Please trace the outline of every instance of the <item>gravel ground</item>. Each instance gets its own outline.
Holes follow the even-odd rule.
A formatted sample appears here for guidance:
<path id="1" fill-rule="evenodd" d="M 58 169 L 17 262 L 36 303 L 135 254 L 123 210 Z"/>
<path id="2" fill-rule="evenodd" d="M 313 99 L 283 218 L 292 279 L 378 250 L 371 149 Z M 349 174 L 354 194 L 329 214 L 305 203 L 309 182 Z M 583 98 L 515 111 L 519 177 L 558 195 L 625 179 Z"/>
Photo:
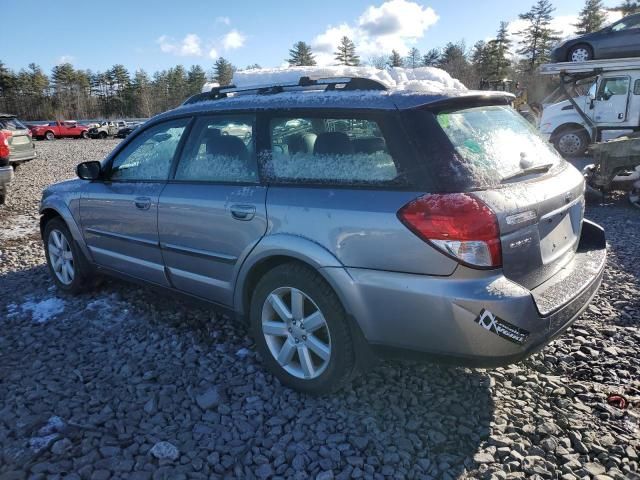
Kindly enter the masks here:
<path id="1" fill-rule="evenodd" d="M 115 141 L 60 140 L 37 143 L 39 159 L 21 167 L 7 203 L 0 211 L 0 479 L 213 478 L 471 478 L 606 479 L 639 478 L 640 323 L 638 240 L 640 233 L 640 211 L 630 207 L 622 196 L 604 205 L 589 205 L 587 215 L 606 227 L 611 251 L 602 289 L 591 306 L 569 331 L 540 353 L 520 364 L 494 371 L 383 362 L 344 390 L 328 398 L 310 398 L 284 388 L 261 367 L 245 328 L 210 311 L 129 283 L 107 280 L 96 291 L 73 298 L 57 293 L 48 277 L 37 229 L 37 207 L 42 187 L 71 176 L 78 161 L 101 158 L 116 145 Z M 631 403 L 625 410 L 606 404 L 610 393 L 623 394 Z"/>

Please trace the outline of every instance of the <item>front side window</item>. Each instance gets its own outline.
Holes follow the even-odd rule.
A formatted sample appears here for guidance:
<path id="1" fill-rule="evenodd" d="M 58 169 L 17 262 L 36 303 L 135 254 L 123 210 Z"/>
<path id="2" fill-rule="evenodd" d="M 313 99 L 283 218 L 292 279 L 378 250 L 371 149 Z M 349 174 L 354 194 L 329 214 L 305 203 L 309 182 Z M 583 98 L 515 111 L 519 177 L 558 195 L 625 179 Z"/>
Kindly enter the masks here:
<path id="1" fill-rule="evenodd" d="M 111 170 L 111 180 L 167 180 L 173 158 L 181 138 L 190 119 L 178 119 L 153 126 L 134 138 L 114 159 Z"/>
<path id="2" fill-rule="evenodd" d="M 387 142 L 378 123 L 374 120 L 334 118 L 279 118 L 271 120 L 270 126 L 271 138 L 271 157 L 264 166 L 266 177 L 272 180 L 288 183 L 300 183 L 373 184 L 396 183 L 399 178 L 398 168 L 388 149 Z"/>
<path id="3" fill-rule="evenodd" d="M 257 182 L 258 178 L 254 144 L 254 115 L 233 115 L 227 116 L 203 117 L 198 119 L 195 124 L 177 168 L 175 176 L 175 180 L 190 181 L 249 183 Z"/>
<path id="4" fill-rule="evenodd" d="M 597 98 L 599 100 L 606 100 L 610 99 L 613 95 L 627 95 L 628 90 L 629 86 L 629 77 L 614 77 L 612 78 L 606 78 L 602 80 L 598 93 Z"/>

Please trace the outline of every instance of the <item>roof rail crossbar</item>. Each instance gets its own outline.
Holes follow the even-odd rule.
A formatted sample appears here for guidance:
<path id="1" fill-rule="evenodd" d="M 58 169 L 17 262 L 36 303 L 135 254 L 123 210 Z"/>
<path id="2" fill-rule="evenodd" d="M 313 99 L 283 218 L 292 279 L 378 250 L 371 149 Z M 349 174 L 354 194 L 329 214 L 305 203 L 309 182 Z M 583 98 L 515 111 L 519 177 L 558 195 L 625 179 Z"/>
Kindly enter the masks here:
<path id="1" fill-rule="evenodd" d="M 280 93 L 288 89 L 315 87 L 325 87 L 325 91 L 344 91 L 367 90 L 387 90 L 387 87 L 382 83 L 372 79 L 360 77 L 341 77 L 311 78 L 308 76 L 303 76 L 296 82 L 290 82 L 243 87 L 239 88 L 233 85 L 212 88 L 209 92 L 205 92 L 192 96 L 185 101 L 183 105 L 226 98 L 229 93 L 243 93 L 254 92 L 260 95 L 264 95 Z"/>

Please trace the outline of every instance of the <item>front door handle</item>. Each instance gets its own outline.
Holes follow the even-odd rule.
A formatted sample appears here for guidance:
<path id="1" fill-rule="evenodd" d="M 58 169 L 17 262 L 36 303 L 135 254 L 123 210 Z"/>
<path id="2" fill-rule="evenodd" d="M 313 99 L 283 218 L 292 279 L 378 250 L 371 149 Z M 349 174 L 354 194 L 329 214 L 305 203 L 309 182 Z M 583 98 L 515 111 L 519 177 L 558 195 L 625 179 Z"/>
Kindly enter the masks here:
<path id="1" fill-rule="evenodd" d="M 230 207 L 231 214 L 235 219 L 244 221 L 248 221 L 254 218 L 256 210 L 254 206 L 250 205 L 241 205 L 235 204 Z"/>
<path id="2" fill-rule="evenodd" d="M 150 208 L 151 204 L 151 199 L 148 197 L 139 197 L 135 198 L 134 203 L 136 207 L 137 208 L 141 210 L 147 210 Z"/>

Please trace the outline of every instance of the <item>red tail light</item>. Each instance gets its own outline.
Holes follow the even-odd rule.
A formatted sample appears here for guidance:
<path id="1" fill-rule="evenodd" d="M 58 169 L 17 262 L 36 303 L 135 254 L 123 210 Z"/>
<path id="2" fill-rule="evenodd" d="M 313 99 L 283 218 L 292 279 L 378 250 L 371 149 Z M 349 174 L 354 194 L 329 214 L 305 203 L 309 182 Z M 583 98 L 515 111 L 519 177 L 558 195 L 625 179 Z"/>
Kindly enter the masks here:
<path id="1" fill-rule="evenodd" d="M 9 143 L 8 138 L 11 136 L 9 131 L 4 130 L 0 130 L 0 158 L 7 158 L 10 156 Z"/>
<path id="2" fill-rule="evenodd" d="M 502 260 L 499 225 L 495 213 L 484 203 L 473 195 L 463 194 L 441 194 L 425 195 L 410 202 L 398 212 L 398 218 L 415 234 L 448 255 L 472 267 L 493 268 L 501 266 Z"/>

